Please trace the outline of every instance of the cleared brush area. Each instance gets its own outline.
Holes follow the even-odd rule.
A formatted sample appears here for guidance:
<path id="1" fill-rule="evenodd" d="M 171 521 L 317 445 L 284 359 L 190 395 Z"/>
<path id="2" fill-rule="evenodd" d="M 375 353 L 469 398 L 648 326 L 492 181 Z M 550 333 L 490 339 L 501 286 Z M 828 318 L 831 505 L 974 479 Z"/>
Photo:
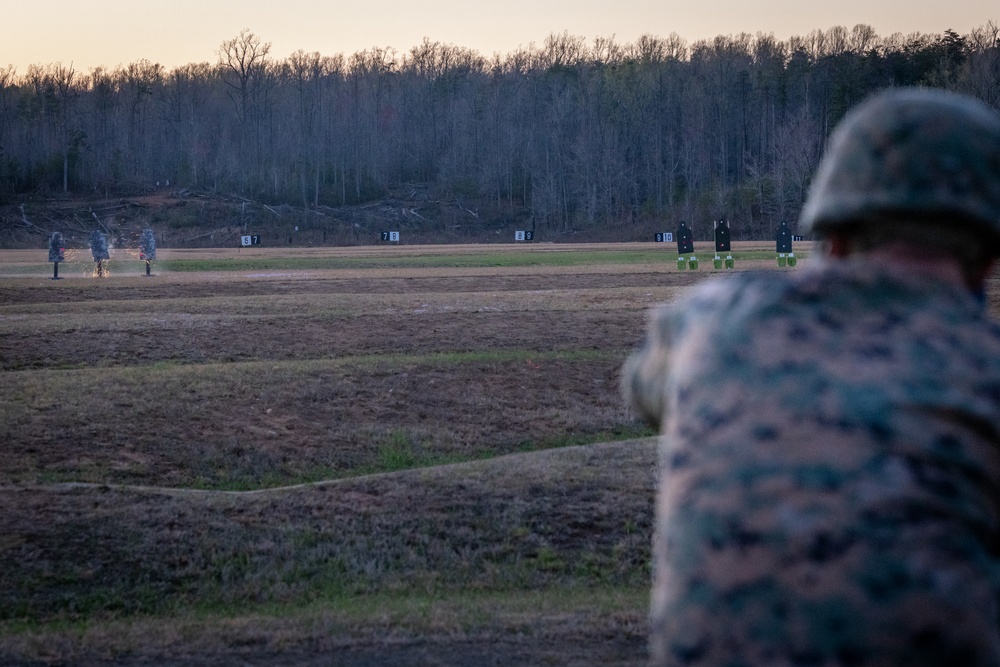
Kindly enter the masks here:
<path id="1" fill-rule="evenodd" d="M 0 460 L 0 482 L 25 483 L 76 481 L 248 489 L 646 434 L 630 421 L 618 396 L 618 367 L 640 338 L 648 306 L 671 297 L 678 287 L 640 286 L 614 275 L 607 281 L 623 287 L 595 287 L 603 277 L 578 275 L 542 289 L 533 275 L 503 279 L 521 288 L 498 290 L 493 277 L 456 279 L 461 291 L 445 291 L 446 276 L 425 277 L 423 285 L 438 291 L 413 291 L 410 279 L 382 278 L 364 293 L 357 278 L 321 281 L 326 290 L 310 294 L 255 281 L 227 282 L 220 295 L 187 297 L 188 283 L 155 285 L 149 299 L 122 299 L 126 280 L 94 281 L 92 299 L 73 299 L 80 287 L 60 282 L 50 289 L 67 289 L 70 301 L 16 302 L 4 308 L 0 338 L 7 395 L 0 408 L 9 435 L 8 456 Z M 311 280 L 294 284 L 317 288 Z"/>
<path id="2" fill-rule="evenodd" d="M 384 355 L 336 360 L 194 364 L 165 367 L 9 373 L 7 386 L 11 392 L 0 410 L 10 437 L 0 467 L 1 483 L 28 484 L 69 481 L 243 490 L 396 469 L 647 434 L 631 423 L 617 396 L 617 373 L 622 355 L 603 351 L 524 352 L 492 351 L 419 355 Z"/>
<path id="3" fill-rule="evenodd" d="M 558 248 L 559 262 L 527 259 L 555 254 L 557 250 L 357 248 L 350 253 L 377 257 L 379 267 L 297 268 L 292 260 L 328 261 L 317 249 L 266 254 L 281 270 L 238 265 L 229 250 L 186 258 L 185 270 L 50 281 L 42 274 L 0 278 L 0 448 L 0 662 L 11 664 L 79 663 L 156 664 L 588 664 L 644 664 L 655 461 L 654 438 L 624 409 L 617 378 L 623 359 L 641 340 L 649 309 L 713 273 L 677 271 L 665 250 L 659 263 L 630 247 Z M 773 260 L 748 259 L 737 268 L 773 268 Z M 1 274 L 22 260 L 0 254 Z"/>

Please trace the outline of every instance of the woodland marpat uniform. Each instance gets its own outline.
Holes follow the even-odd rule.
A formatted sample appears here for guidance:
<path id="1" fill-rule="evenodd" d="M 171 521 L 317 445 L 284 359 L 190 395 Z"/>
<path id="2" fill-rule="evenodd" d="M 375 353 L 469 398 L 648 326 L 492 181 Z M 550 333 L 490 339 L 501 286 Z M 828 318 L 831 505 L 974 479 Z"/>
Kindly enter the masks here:
<path id="1" fill-rule="evenodd" d="M 997 637 L 1000 527 L 1000 329 L 986 318 L 981 301 L 967 290 L 854 261 L 829 262 L 815 258 L 810 268 L 789 274 L 737 274 L 707 282 L 654 315 L 645 347 L 628 359 L 622 382 L 631 402 L 647 420 L 662 427 L 651 645 L 657 665 L 1000 665 Z"/>

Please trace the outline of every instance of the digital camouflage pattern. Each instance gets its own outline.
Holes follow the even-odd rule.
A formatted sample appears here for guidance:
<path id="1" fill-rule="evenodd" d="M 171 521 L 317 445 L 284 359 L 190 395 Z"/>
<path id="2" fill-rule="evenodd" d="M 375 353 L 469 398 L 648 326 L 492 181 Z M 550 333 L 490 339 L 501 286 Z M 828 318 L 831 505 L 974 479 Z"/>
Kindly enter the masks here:
<path id="1" fill-rule="evenodd" d="M 656 665 L 999 665 L 998 603 L 1000 520 L 1000 328 L 986 318 L 981 302 L 960 288 L 856 261 L 814 260 L 812 267 L 789 274 L 737 274 L 705 283 L 654 315 L 645 345 L 623 368 L 623 389 L 638 413 L 662 429 L 651 620 L 651 651 Z"/>
<path id="2" fill-rule="evenodd" d="M 104 234 L 97 230 L 93 230 L 90 237 L 90 244 L 94 261 L 99 262 L 110 259 L 108 244 L 107 239 Z"/>
<path id="3" fill-rule="evenodd" d="M 832 228 L 878 217 L 947 214 L 947 220 L 971 223 L 993 238 L 1000 237 L 1000 113 L 974 98 L 935 89 L 901 88 L 878 94 L 852 110 L 831 134 L 830 145 L 813 180 L 808 198 L 801 215 L 799 229 L 804 233 L 826 233 Z"/>
<path id="4" fill-rule="evenodd" d="M 55 263 L 64 261 L 64 242 L 62 232 L 53 232 L 50 236 L 48 254 L 48 261 Z"/>
<path id="5" fill-rule="evenodd" d="M 139 239 L 140 259 L 151 261 L 156 259 L 156 245 L 154 233 L 152 229 L 144 229 L 141 234 Z"/>

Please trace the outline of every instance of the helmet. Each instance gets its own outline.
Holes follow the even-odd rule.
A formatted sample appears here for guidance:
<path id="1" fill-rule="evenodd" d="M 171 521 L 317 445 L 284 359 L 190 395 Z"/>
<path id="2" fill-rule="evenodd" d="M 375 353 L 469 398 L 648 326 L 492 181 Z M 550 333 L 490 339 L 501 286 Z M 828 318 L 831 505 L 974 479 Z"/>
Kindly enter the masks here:
<path id="1" fill-rule="evenodd" d="M 1000 241 L 1000 114 L 975 99 L 937 89 L 901 88 L 877 94 L 851 111 L 835 129 L 827 151 L 818 168 L 799 220 L 799 230 L 824 237 L 829 231 L 871 220 L 890 218 L 943 219 L 984 233 Z"/>

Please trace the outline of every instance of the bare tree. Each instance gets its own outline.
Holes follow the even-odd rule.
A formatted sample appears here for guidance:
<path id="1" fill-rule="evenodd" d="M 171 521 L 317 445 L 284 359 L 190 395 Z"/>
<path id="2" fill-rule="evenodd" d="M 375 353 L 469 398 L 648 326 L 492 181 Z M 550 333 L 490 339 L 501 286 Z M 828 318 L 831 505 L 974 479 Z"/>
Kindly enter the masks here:
<path id="1" fill-rule="evenodd" d="M 167 177 L 191 186 L 302 204 L 304 222 L 322 205 L 362 202 L 397 192 L 432 192 L 435 199 L 460 204 L 445 225 L 473 232 L 511 224 L 536 224 L 562 234 L 583 229 L 624 239 L 684 218 L 694 226 L 728 212 L 735 228 L 770 237 L 774 223 L 793 221 L 831 126 L 848 108 L 870 92 L 889 85 L 931 85 L 959 89 L 1000 107 L 1000 31 L 993 22 L 966 34 L 877 36 L 870 26 L 836 27 L 781 41 L 769 34 L 737 34 L 689 44 L 678 36 L 644 35 L 632 44 L 553 33 L 542 43 L 485 59 L 472 49 L 426 40 L 402 55 L 382 47 L 335 58 L 299 51 L 279 63 L 270 60 L 270 45 L 247 30 L 220 45 L 217 62 L 187 65 L 170 71 L 144 60 L 109 72 L 99 67 L 83 78 L 62 65 L 32 66 L 19 78 L 11 67 L 0 70 L 0 195 L 45 188 L 131 191 Z"/>
<path id="2" fill-rule="evenodd" d="M 1000 109 L 1000 25 L 991 20 L 985 25 L 973 30 L 967 39 L 968 56 L 963 65 L 956 87 L 981 99 L 995 108 Z"/>
<path id="3" fill-rule="evenodd" d="M 10 141 L 8 133 L 14 127 L 14 102 L 16 90 L 15 74 L 17 69 L 12 65 L 5 67 L 0 67 L 0 165 L 8 162 L 12 157 L 8 154 Z M 10 186 L 5 169 L 0 169 L 0 190 Z"/>
<path id="4" fill-rule="evenodd" d="M 272 44 L 262 42 L 258 36 L 244 28 L 238 36 L 222 43 L 218 51 L 219 65 L 223 74 L 222 79 L 236 110 L 240 144 L 240 158 L 259 167 L 262 157 L 261 133 L 265 110 L 264 106 L 271 82 L 268 55 Z"/>

